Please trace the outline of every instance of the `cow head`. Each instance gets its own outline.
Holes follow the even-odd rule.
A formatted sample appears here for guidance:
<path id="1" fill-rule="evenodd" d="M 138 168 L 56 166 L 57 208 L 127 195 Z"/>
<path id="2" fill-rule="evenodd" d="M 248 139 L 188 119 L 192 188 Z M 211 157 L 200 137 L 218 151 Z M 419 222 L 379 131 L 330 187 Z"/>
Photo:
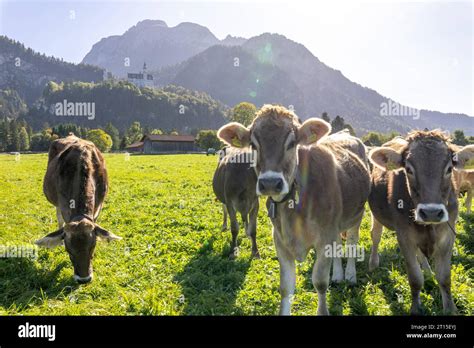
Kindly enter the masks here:
<path id="1" fill-rule="evenodd" d="M 78 220 L 74 220 L 66 224 L 58 230 L 49 234 L 42 238 L 36 241 L 36 244 L 43 247 L 55 247 L 64 244 L 74 268 L 74 279 L 80 283 L 89 283 L 92 279 L 93 273 L 92 262 L 97 238 L 109 241 L 121 239 L 121 238 L 107 231 L 86 217 Z"/>
<path id="2" fill-rule="evenodd" d="M 298 160 L 297 145 L 309 145 L 317 141 L 330 132 L 331 128 L 329 124 L 321 119 L 313 118 L 306 120 L 302 125 L 295 114 L 281 106 L 265 105 L 257 114 L 255 119 L 249 128 L 234 122 L 223 126 L 218 132 L 218 137 L 227 144 L 236 147 L 243 147 L 250 146 L 257 152 L 256 169 L 258 178 L 256 191 L 258 195 L 270 196 L 276 201 L 280 201 L 288 193 L 295 178 Z"/>
<path id="3" fill-rule="evenodd" d="M 405 146 L 386 146 L 373 149 L 369 155 L 370 160 L 378 167 L 384 170 L 389 170 L 403 168 L 406 178 L 408 191 L 415 207 L 415 222 L 422 224 L 436 224 L 446 222 L 449 218 L 447 208 L 448 198 L 453 187 L 452 182 L 452 173 L 454 168 L 462 168 L 469 159 L 474 156 L 474 146 L 468 146 L 460 150 L 451 144 L 448 137 L 440 131 L 414 131 L 408 135 Z"/>

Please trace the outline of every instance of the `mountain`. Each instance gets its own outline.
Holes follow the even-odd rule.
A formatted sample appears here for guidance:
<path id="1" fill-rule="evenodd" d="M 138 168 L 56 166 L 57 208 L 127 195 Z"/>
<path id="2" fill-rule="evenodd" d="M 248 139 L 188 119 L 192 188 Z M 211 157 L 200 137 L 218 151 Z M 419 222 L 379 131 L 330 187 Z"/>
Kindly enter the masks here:
<path id="1" fill-rule="evenodd" d="M 230 46 L 239 46 L 243 44 L 247 41 L 247 39 L 240 37 L 236 37 L 229 35 L 227 35 L 225 39 L 221 40 L 220 43 L 221 45 Z"/>
<path id="2" fill-rule="evenodd" d="M 381 105 L 390 103 L 389 98 L 383 96 L 371 89 L 362 86 L 347 79 L 340 71 L 332 69 L 323 63 L 304 46 L 281 35 L 267 33 L 247 40 L 242 47 L 261 61 L 278 67 L 289 75 L 303 93 L 304 108 L 297 111 L 305 118 L 319 115 L 323 112 L 328 112 L 331 116 L 340 115 L 362 133 L 369 130 L 374 130 L 386 132 L 393 130 L 404 132 L 410 129 L 418 129 L 439 127 L 450 130 L 463 129 L 469 134 L 474 134 L 474 118 L 461 114 L 444 114 L 436 111 L 420 110 L 420 116 L 381 116 Z"/>
<path id="3" fill-rule="evenodd" d="M 120 77 L 125 77 L 128 71 L 134 73 L 142 71 L 143 65 L 146 61 L 148 70 L 156 70 L 162 67 L 177 64 L 214 45 L 219 43 L 218 39 L 205 27 L 192 23 L 182 23 L 174 27 L 170 27 L 162 20 L 145 20 L 132 27 L 120 36 L 112 36 L 105 38 L 94 44 L 91 50 L 84 58 L 82 62 L 102 67 Z"/>
<path id="4" fill-rule="evenodd" d="M 43 54 L 38 53 L 20 43 L 10 39 L 4 36 L 0 36 L 0 90 L 15 90 L 21 98 L 29 104 L 33 103 L 41 94 L 47 82 L 52 81 L 60 82 L 77 81 L 77 80 L 90 82 L 95 81 L 101 81 L 103 78 L 103 69 L 98 67 L 81 64 L 77 65 L 52 57 L 48 57 Z"/>
<path id="5" fill-rule="evenodd" d="M 359 135 L 371 130 L 384 132 L 397 131 L 404 133 L 411 129 L 440 128 L 449 130 L 462 129 L 469 135 L 474 134 L 474 118 L 461 114 L 449 114 L 426 110 L 419 110 L 419 114 L 393 113 L 384 116 L 382 110 L 384 105 L 396 104 L 389 98 L 381 95 L 374 90 L 360 85 L 349 80 L 339 71 L 331 68 L 323 63 L 304 46 L 281 35 L 267 33 L 243 41 L 242 46 L 217 46 L 211 47 L 182 63 L 160 70 L 156 80 L 158 85 L 170 83 L 207 92 L 213 97 L 231 106 L 243 100 L 249 101 L 259 106 L 265 103 L 278 103 L 287 106 L 291 105 L 302 119 L 320 115 L 327 111 L 331 117 L 339 115 L 355 128 Z M 239 67 L 233 65 L 235 59 L 239 59 Z M 400 109 L 408 107 L 397 104 Z"/>
<path id="6" fill-rule="evenodd" d="M 281 103 L 287 105 L 293 104 L 295 108 L 302 108 L 304 104 L 302 93 L 286 72 L 273 65 L 262 63 L 255 57 L 239 46 L 224 46 L 218 45 L 210 48 L 177 66 L 162 70 L 159 81 L 164 84 L 170 83 L 194 90 L 205 91 L 214 98 L 232 106 L 242 101 L 250 101 L 258 105 L 265 103 Z"/>

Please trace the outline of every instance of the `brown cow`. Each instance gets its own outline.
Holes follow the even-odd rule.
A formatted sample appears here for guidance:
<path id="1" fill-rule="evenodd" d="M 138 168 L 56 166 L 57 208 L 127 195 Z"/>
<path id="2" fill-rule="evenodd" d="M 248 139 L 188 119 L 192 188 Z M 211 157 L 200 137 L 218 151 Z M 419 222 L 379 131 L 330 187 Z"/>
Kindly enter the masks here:
<path id="1" fill-rule="evenodd" d="M 396 231 L 398 242 L 405 259 L 412 296 L 411 314 L 421 314 L 420 292 L 423 285 L 423 276 L 416 254 L 421 251 L 421 259 L 433 257 L 436 275 L 441 291 L 444 311 L 448 313 L 456 313 L 456 308 L 451 295 L 450 278 L 452 248 L 455 240 L 454 227 L 458 212 L 458 205 L 452 179 L 452 173 L 454 166 L 462 168 L 468 159 L 474 155 L 474 146 L 467 147 L 457 152 L 444 134 L 439 131 L 414 131 L 405 138 L 372 150 L 369 156 L 374 165 L 372 173 L 372 185 L 369 200 L 370 207 L 375 218 L 372 236 L 374 242 L 370 263 L 372 269 L 378 265 L 377 248 L 383 226 Z"/>
<path id="2" fill-rule="evenodd" d="M 251 126 L 247 128 L 238 123 L 231 123 L 218 130 L 218 137 L 229 144 L 238 147 L 250 146 L 257 151 L 256 171 L 258 175 L 257 194 L 269 197 L 267 205 L 273 226 L 273 236 L 280 265 L 280 291 L 281 295 L 280 314 L 286 315 L 290 314 L 291 300 L 294 292 L 296 279 L 295 260 L 303 261 L 312 247 L 317 251 L 317 260 L 313 269 L 312 280 L 318 294 L 318 314 L 328 314 L 326 299 L 332 256 L 326 252 L 339 238 L 339 234 L 343 231 L 348 230 L 347 244 L 357 245 L 359 227 L 364 211 L 364 205 L 369 194 L 370 180 L 366 162 L 365 147 L 359 140 L 346 133 L 326 137 L 330 132 L 330 125 L 321 119 L 311 118 L 301 124 L 295 114 L 280 106 L 266 105 L 258 113 Z M 345 278 L 353 283 L 356 279 L 355 257 L 351 257 L 347 264 Z"/>
<path id="3" fill-rule="evenodd" d="M 460 170 L 454 169 L 454 177 L 456 190 L 458 194 L 466 193 L 465 205 L 466 207 L 467 213 L 471 213 L 472 200 L 474 193 L 474 170 Z"/>
<path id="4" fill-rule="evenodd" d="M 93 143 L 71 135 L 65 138 L 54 141 L 50 146 L 47 171 L 44 178 L 43 191 L 49 202 L 56 206 L 59 229 L 36 241 L 37 246 L 53 247 L 64 244 L 74 267 L 74 279 L 80 283 L 86 283 L 91 281 L 93 272 L 91 261 L 93 257 L 97 237 L 110 241 L 121 238 L 102 228 L 95 222 L 101 210 L 108 188 L 108 179 L 104 160 L 100 152 Z"/>
<path id="5" fill-rule="evenodd" d="M 220 152 L 220 159 L 213 178 L 213 186 L 214 192 L 218 200 L 223 204 L 224 219 L 222 230 L 227 229 L 227 212 L 230 218 L 232 238 L 230 253 L 229 258 L 236 258 L 238 252 L 237 239 L 239 229 L 239 225 L 237 219 L 237 212 L 242 216 L 247 236 L 252 240 L 252 257 L 256 258 L 260 257 L 257 245 L 256 238 L 257 218 L 259 207 L 258 198 L 256 194 L 256 187 L 257 177 L 253 166 L 254 154 L 249 148 L 245 149 L 239 149 L 227 147 Z"/>

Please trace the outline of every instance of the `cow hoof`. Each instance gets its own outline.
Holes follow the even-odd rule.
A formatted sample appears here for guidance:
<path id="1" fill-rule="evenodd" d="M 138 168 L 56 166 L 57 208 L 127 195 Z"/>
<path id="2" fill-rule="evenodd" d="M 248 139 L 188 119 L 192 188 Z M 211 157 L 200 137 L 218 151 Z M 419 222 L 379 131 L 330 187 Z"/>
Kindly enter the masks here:
<path id="1" fill-rule="evenodd" d="M 410 312 L 411 315 L 415 316 L 419 316 L 423 315 L 423 311 L 421 307 L 422 306 L 412 306 Z"/>
<path id="2" fill-rule="evenodd" d="M 345 279 L 348 284 L 351 285 L 356 285 L 357 281 L 356 275 L 355 274 L 353 275 L 346 275 Z"/>
<path id="3" fill-rule="evenodd" d="M 329 316 L 329 313 L 327 308 L 318 308 L 317 313 L 318 316 Z"/>
<path id="4" fill-rule="evenodd" d="M 337 283 L 338 284 L 343 282 L 343 278 L 342 274 L 340 275 L 334 275 L 334 273 L 331 279 L 331 280 L 333 283 Z"/>

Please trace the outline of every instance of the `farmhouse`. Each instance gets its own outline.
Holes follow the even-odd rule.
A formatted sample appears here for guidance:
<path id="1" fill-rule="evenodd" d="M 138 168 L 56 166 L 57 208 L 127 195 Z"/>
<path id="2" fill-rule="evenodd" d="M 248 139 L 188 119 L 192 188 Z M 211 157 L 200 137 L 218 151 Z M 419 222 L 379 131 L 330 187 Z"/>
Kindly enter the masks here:
<path id="1" fill-rule="evenodd" d="M 195 144 L 195 137 L 191 135 L 164 135 L 148 134 L 143 136 L 140 141 L 126 147 L 127 151 L 132 152 L 137 152 L 147 154 L 174 153 L 187 153 L 200 151 L 199 147 Z"/>

